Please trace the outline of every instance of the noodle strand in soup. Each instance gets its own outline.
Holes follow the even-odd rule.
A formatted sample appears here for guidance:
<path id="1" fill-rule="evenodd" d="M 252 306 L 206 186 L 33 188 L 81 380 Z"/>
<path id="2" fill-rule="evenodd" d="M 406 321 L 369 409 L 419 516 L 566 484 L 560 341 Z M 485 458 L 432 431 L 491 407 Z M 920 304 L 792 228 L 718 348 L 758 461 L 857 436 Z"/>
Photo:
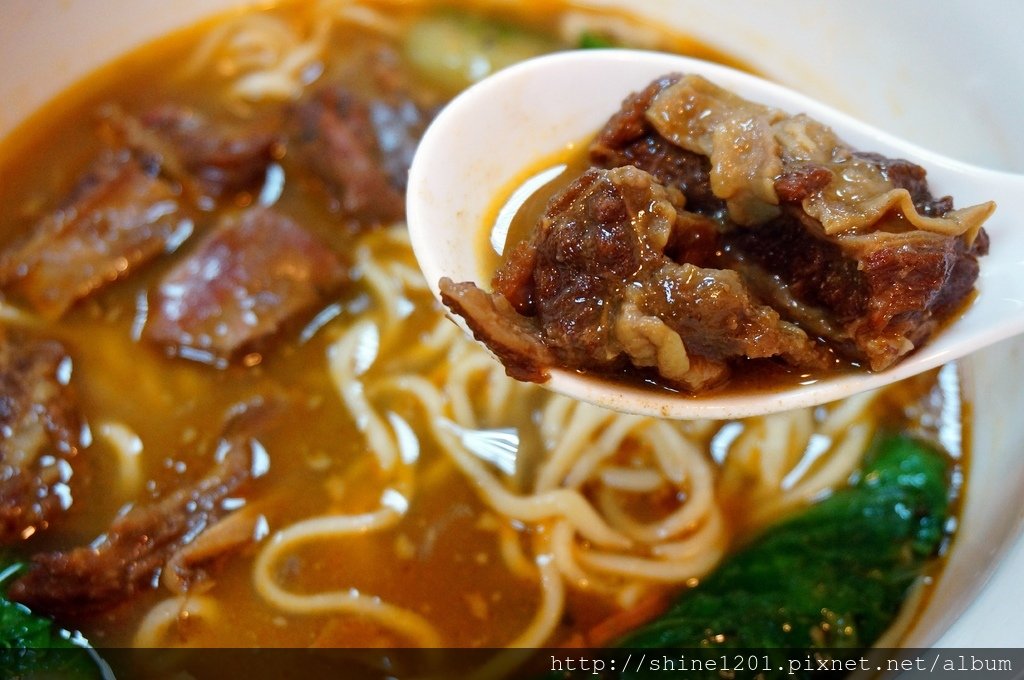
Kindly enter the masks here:
<path id="1" fill-rule="evenodd" d="M 712 572 L 735 545 L 849 483 L 873 434 L 883 426 L 936 428 L 924 415 L 933 386 L 925 379 L 829 406 L 740 421 L 672 422 L 616 413 L 509 379 L 502 366 L 444 316 L 417 267 L 400 213 L 404 164 L 427 120 L 460 87 L 518 56 L 597 42 L 627 43 L 731 62 L 700 44 L 618 11 L 555 3 L 322 1 L 238 12 L 144 50 L 69 95 L 65 104 L 25 128 L 27 156 L 0 152 L 0 169 L 11 182 L 0 187 L 0 254 L 12 252 L 42 224 L 74 224 L 76 201 L 113 167 L 157 194 L 161 211 L 172 202 L 188 214 L 189 235 L 159 247 L 153 260 L 99 283 L 56 320 L 36 312 L 1 280 L 0 330 L 55 339 L 66 346 L 84 421 L 79 464 L 112 483 L 101 492 L 76 489 L 74 511 L 14 550 L 21 557 L 88 544 L 131 509 L 155 507 L 222 463 L 235 419 L 257 402 L 283 413 L 245 432 L 254 456 L 245 483 L 215 505 L 226 515 L 191 526 L 200 537 L 226 527 L 246 535 L 190 570 L 188 549 L 201 541 L 186 536 L 117 617 L 102 615 L 81 624 L 86 635 L 99 646 L 176 646 L 535 647 L 580 642 L 605 645 L 618 617 L 632 620 Z M 198 254 L 247 246 L 224 236 L 251 215 L 267 220 L 338 271 L 304 313 L 265 324 L 273 331 L 231 356 L 214 356 L 184 331 L 181 348 L 152 344 L 146 333 L 166 300 L 203 277 L 173 277 Z M 506 651 L 476 672 L 479 678 L 512 672 L 522 656 Z M 213 282 L 228 280 L 229 259 L 194 268 Z M 272 275 L 253 274 L 254 287 L 306 265 L 298 256 Z M 388 197 L 400 212 L 367 216 L 350 207 L 382 205 Z M 238 325 L 248 331 L 260 298 L 253 293 Z M 105 220 L 119 205 L 94 211 L 83 203 L 85 217 Z M 339 169 L 317 152 L 350 152 Z M 97 132 L 95 112 L 116 110 L 135 124 L 104 116 Z M 436 35 L 448 36 L 437 52 L 422 53 Z"/>
<path id="2" fill-rule="evenodd" d="M 871 430 L 869 408 L 875 396 L 866 395 L 816 414 L 809 409 L 747 421 L 718 473 L 706 449 L 715 425 L 674 423 L 607 411 L 510 380 L 481 348 L 458 333 L 443 335 L 450 369 L 428 375 L 400 372 L 404 366 L 418 366 L 422 345 L 394 346 L 385 339 L 408 338 L 408 314 L 399 313 L 394 300 L 407 300 L 432 308 L 433 302 L 424 280 L 386 278 L 376 273 L 397 269 L 408 252 L 394 253 L 405 241 L 393 231 L 366 236 L 358 248 L 365 280 L 380 304 L 375 315 L 356 324 L 328 348 L 330 372 L 350 414 L 382 470 L 395 476 L 422 463 L 404 460 L 396 443 L 401 437 L 377 405 L 394 403 L 402 396 L 417 404 L 429 435 L 471 484 L 487 510 L 504 521 L 495 538 L 510 570 L 534 580 L 540 591 L 536 617 L 517 637 L 497 641 L 507 645 L 541 645 L 553 634 L 558 616 L 550 614 L 554 603 L 563 601 L 552 580 L 617 601 L 618 606 L 629 607 L 658 583 L 684 584 L 711 571 L 729 545 L 730 535 L 722 515 L 722 495 L 735 494 L 751 505 L 746 530 L 752 532 L 787 508 L 798 507 L 825 490 L 843 484 L 856 467 Z M 323 593 L 289 601 L 273 583 L 270 567 L 305 540 L 343 540 L 350 532 L 393 530 L 401 515 L 384 507 L 375 514 L 352 517 L 325 516 L 280 529 L 261 550 L 254 574 L 259 590 L 271 603 L 292 612 L 323 613 L 329 605 L 346 612 L 343 606 Z M 537 434 L 542 449 L 522 493 L 509 488 L 510 479 L 467 448 L 456 434 L 514 420 L 511 411 L 521 402 L 539 404 Z M 658 488 L 675 500 L 659 518 L 641 520 L 630 514 L 629 497 L 642 501 Z M 801 465 L 813 438 L 830 441 L 805 476 L 792 481 L 789 475 Z M 412 614 L 381 605 L 374 617 L 385 626 Z M 509 521 L 526 523 L 535 539 L 523 546 Z M 636 489 L 614 482 L 625 473 L 641 473 L 646 481 Z M 412 626 L 394 624 L 395 633 L 411 636 Z M 426 334 L 437 342 L 437 326 Z M 396 486 L 409 493 L 414 485 Z"/>

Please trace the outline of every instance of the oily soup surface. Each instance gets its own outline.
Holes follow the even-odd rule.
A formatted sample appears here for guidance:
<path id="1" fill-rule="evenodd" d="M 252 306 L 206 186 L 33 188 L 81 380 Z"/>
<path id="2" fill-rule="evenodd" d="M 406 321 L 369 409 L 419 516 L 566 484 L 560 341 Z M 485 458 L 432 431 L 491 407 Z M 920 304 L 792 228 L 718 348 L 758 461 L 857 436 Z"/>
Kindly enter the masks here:
<path id="1" fill-rule="evenodd" d="M 846 481 L 875 430 L 884 427 L 912 430 L 932 439 L 960 432 L 955 370 L 915 380 L 848 404 L 738 423 L 666 423 L 606 413 L 509 380 L 495 364 L 445 319 L 420 277 L 400 219 L 360 216 L 309 167 L 284 134 L 259 185 L 202 202 L 193 215 L 193 233 L 175 248 L 78 301 L 60 319 L 44 319 L 12 294 L 2 307 L 5 328 L 62 341 L 73 362 L 72 381 L 87 432 L 71 484 L 73 501 L 66 515 L 15 548 L 22 555 L 89 544 L 127 504 L 144 505 L 195 481 L 216 465 L 227 418 L 256 397 L 280 406 L 255 438 L 252 479 L 227 501 L 249 519 L 250 536 L 209 563 L 206 578 L 184 596 L 158 583 L 119 607 L 65 620 L 97 645 L 330 646 L 557 644 L 570 641 L 618 614 L 665 597 L 708 573 L 729 547 Z M 0 246 L 8 249 L 63 203 L 95 157 L 110 144 L 99 115 L 109 104 L 136 116 L 168 102 L 195 109 L 217 123 L 286 131 L 296 101 L 337 83 L 370 100 L 394 85 L 425 112 L 438 107 L 465 83 L 461 70 L 423 47 L 446 44 L 494 64 L 590 40 L 608 39 L 724 60 L 707 48 L 615 14 L 602 16 L 549 2 L 474 18 L 472 8 L 321 4 L 218 19 L 144 48 L 75 87 L 13 133 L 0 149 Z M 304 312 L 284 321 L 271 338 L 219 365 L 170 354 L 144 337 L 156 289 L 173 268 L 196 251 L 223 215 L 237 215 L 256 205 L 271 206 L 325 243 L 346 265 L 349 281 Z M 959 438 L 944 437 L 951 455 L 959 456 Z M 284 61 L 296 68 L 266 75 Z"/>

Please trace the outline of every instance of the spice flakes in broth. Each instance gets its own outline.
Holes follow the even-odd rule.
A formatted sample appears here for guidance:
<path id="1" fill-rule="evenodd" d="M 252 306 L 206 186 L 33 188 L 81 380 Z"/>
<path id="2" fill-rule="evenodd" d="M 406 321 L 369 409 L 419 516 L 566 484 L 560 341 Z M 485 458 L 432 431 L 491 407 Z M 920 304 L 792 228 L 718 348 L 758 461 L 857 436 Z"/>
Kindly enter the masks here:
<path id="1" fill-rule="evenodd" d="M 610 643 L 604 623 L 656 611 L 674 594 L 708 574 L 732 546 L 847 482 L 872 434 L 881 429 L 912 429 L 931 441 L 961 417 L 948 403 L 937 420 L 935 375 L 839 405 L 739 423 L 654 421 L 606 412 L 506 379 L 501 368 L 444 317 L 418 272 L 401 220 L 401 194 L 411 148 L 434 111 L 478 73 L 465 65 L 499 64 L 538 52 L 609 41 L 731 61 L 721 54 L 623 14 L 552 3 L 509 6 L 320 2 L 228 15 L 148 45 L 70 89 L 0 144 L 0 250 L 4 251 L 2 323 L 27 337 L 59 342 L 71 359 L 68 379 L 84 429 L 68 485 L 70 505 L 11 550 L 48 567 L 56 578 L 23 577 L 11 591 L 100 646 L 480 646 Z M 167 224 L 153 247 L 121 242 L 112 268 L 85 278 L 60 305 L 37 304 L 58 271 L 111 234 L 134 229 L 120 205 L 142 201 Z M 133 554 L 130 537 L 165 527 L 158 544 Z M 75 550 L 106 534 L 101 557 L 109 563 Z M 43 230 L 51 241 L 28 248 Z"/>

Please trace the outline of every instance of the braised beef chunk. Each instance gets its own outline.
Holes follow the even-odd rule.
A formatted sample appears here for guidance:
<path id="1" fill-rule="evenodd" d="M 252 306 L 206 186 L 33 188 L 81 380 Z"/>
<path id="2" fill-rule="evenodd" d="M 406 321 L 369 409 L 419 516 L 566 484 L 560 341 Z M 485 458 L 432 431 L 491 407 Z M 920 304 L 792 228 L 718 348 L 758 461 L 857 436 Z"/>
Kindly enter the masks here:
<path id="1" fill-rule="evenodd" d="M 166 104 L 155 107 L 136 119 L 114 108 L 107 108 L 104 117 L 114 129 L 121 142 L 160 165 L 162 172 L 175 180 L 194 187 L 203 195 L 215 198 L 231 193 L 257 188 L 264 179 L 267 167 L 274 158 L 280 145 L 275 134 L 259 126 L 233 127 L 214 123 L 198 112 L 183 106 Z"/>
<path id="2" fill-rule="evenodd" d="M 710 181 L 710 163 L 708 158 L 675 145 L 660 135 L 646 119 L 646 112 L 652 101 L 661 92 L 679 80 L 680 75 L 669 75 L 656 80 L 640 92 L 630 95 L 623 103 L 622 107 L 596 136 L 589 148 L 590 160 L 596 167 L 609 168 L 632 165 L 648 172 L 661 184 L 679 189 L 685 196 L 687 210 L 710 216 L 721 214 L 725 209 L 725 203 L 712 192 Z"/>
<path id="3" fill-rule="evenodd" d="M 782 174 L 774 180 L 774 190 L 778 195 L 781 202 L 798 203 L 827 186 L 834 178 L 832 171 L 825 167 L 815 163 L 810 162 L 797 165 Z"/>
<path id="4" fill-rule="evenodd" d="M 253 453 L 258 449 L 259 419 L 253 417 L 252 410 L 261 411 L 266 407 L 256 402 L 227 423 L 216 451 L 217 463 L 205 477 L 171 492 L 151 503 L 135 505 L 114 520 L 106 534 L 87 546 L 33 555 L 29 571 L 11 584 L 8 597 L 38 612 L 59 615 L 63 620 L 108 609 L 127 601 L 140 592 L 155 587 L 168 560 L 185 546 L 199 540 L 205 532 L 213 530 L 220 521 L 230 521 L 232 509 L 239 504 L 233 501 L 253 476 Z M 189 575 L 183 583 L 189 585 L 203 579 L 199 572 Z M 240 545 L 234 541 L 226 549 L 237 549 Z M 244 420 L 244 426 L 238 426 L 237 420 Z"/>
<path id="5" fill-rule="evenodd" d="M 805 305 L 828 309 L 836 319 L 855 319 L 865 310 L 868 302 L 868 293 L 856 261 L 845 256 L 839 243 L 822 235 L 816 239 L 811 232 L 815 224 L 797 209 L 785 212 L 784 216 L 753 229 L 732 229 L 722 236 L 727 251 L 738 253 L 741 257 L 758 263 L 773 274 L 778 273 L 780 284 L 786 286 L 791 296 Z"/>
<path id="6" fill-rule="evenodd" d="M 495 276 L 490 297 L 470 284 L 443 283 L 444 300 L 505 363 L 511 375 L 533 380 L 546 377 L 544 346 L 559 366 L 607 372 L 620 369 L 625 360 L 634 367 L 654 367 L 663 380 L 697 391 L 724 379 L 737 361 L 772 357 L 795 368 L 818 370 L 835 364 L 835 355 L 877 371 L 886 369 L 922 343 L 971 293 L 989 240 L 981 226 L 996 207 L 991 201 L 955 210 L 951 197 L 933 197 L 924 169 L 908 161 L 853 150 L 830 129 L 802 114 L 794 115 L 741 98 L 698 76 L 669 74 L 627 98 L 588 147 L 588 160 L 595 166 L 551 201 L 528 242 L 515 246 Z"/>
<path id="7" fill-rule="evenodd" d="M 429 115 L 410 99 L 398 94 L 371 98 L 361 96 L 343 87 L 324 88 L 296 107 L 293 115 L 290 147 L 322 181 L 328 192 L 337 203 L 337 210 L 344 216 L 371 223 L 398 220 L 404 218 L 404 191 L 409 167 L 417 144 L 429 120 Z"/>
<path id="8" fill-rule="evenodd" d="M 686 75 L 656 93 L 644 115 L 646 122 L 672 143 L 707 155 L 711 163 L 710 183 L 727 202 L 728 210 L 721 223 L 728 257 L 754 265 L 769 276 L 756 275 L 755 288 L 777 288 L 767 294 L 783 314 L 818 335 L 851 360 L 877 370 L 887 368 L 927 339 L 945 316 L 968 297 L 978 273 L 978 257 L 986 253 L 988 238 L 981 226 L 996 207 L 991 201 L 955 210 L 951 197 L 933 197 L 924 168 L 908 161 L 852 149 L 831 130 L 804 115 L 792 115 L 742 99 L 700 78 Z"/>
<path id="9" fill-rule="evenodd" d="M 934 217 L 941 217 L 953 209 L 953 202 L 952 197 L 948 196 L 937 198 L 933 196 L 927 181 L 926 170 L 922 167 L 907 160 L 889 158 L 877 153 L 865 152 L 855 152 L 858 158 L 869 160 L 879 167 L 883 176 L 896 187 L 906 189 L 909 193 L 916 208 L 923 215 Z"/>
<path id="10" fill-rule="evenodd" d="M 71 461 L 77 454 L 80 444 L 81 423 L 74 396 L 69 386 L 70 358 L 61 344 L 56 341 L 23 337 L 0 327 L 0 546 L 28 537 L 45 528 L 72 502 L 69 480 L 72 475 Z"/>
<path id="11" fill-rule="evenodd" d="M 549 376 L 546 369 L 557 364 L 556 357 L 543 342 L 541 333 L 534 320 L 518 314 L 504 296 L 487 293 L 470 282 L 455 283 L 450 278 L 442 278 L 440 282 L 442 301 L 456 314 L 463 317 L 476 338 L 485 344 L 503 363 L 508 375 L 519 380 L 533 382 L 544 382 Z"/>
<path id="12" fill-rule="evenodd" d="M 784 211 L 782 216 L 756 229 L 735 229 L 725 236 L 726 248 L 772 273 L 758 282 L 763 285 L 784 287 L 796 304 L 779 306 L 791 320 L 827 339 L 835 349 L 850 360 L 864 363 L 873 370 L 885 369 L 932 334 L 942 317 L 960 304 L 971 292 L 979 270 L 978 258 L 988 252 L 988 238 L 983 229 L 969 246 L 964 240 L 923 231 L 852 233 L 831 237 L 824 235 L 819 224 L 795 208 Z M 824 326 L 813 319 L 824 318 Z"/>
<path id="13" fill-rule="evenodd" d="M 327 244 L 281 213 L 265 208 L 251 208 L 238 215 L 223 218 L 189 255 L 175 265 L 161 280 L 152 296 L 149 318 L 143 332 L 145 338 L 183 356 L 208 361 L 230 360 L 276 332 L 287 321 L 312 309 L 340 286 L 346 277 L 346 269 Z"/>
<path id="14" fill-rule="evenodd" d="M 635 206 L 629 205 L 619 188 L 607 177 L 596 171 L 587 173 L 554 199 L 531 241 L 536 253 L 533 282 L 535 313 L 548 342 L 555 346 L 560 357 L 569 365 L 584 365 L 591 361 L 598 367 L 614 362 L 621 355 L 614 338 L 614 322 L 621 297 L 630 280 L 644 265 L 641 236 L 630 222 Z"/>
<path id="15" fill-rule="evenodd" d="M 961 239 L 953 243 L 954 259 L 952 266 L 947 273 L 945 283 L 931 301 L 930 310 L 935 317 L 941 318 L 956 311 L 971 295 L 980 272 L 980 263 L 979 258 L 988 254 L 990 245 L 990 236 L 983 228 L 969 245 Z"/>
<path id="16" fill-rule="evenodd" d="M 725 237 L 726 248 L 772 273 L 776 286 L 784 286 L 797 304 L 785 306 L 787 317 L 810 330 L 813 318 L 825 318 L 826 326 L 815 326 L 815 331 L 846 357 L 878 371 L 890 366 L 934 333 L 942 317 L 964 301 L 973 288 L 979 269 L 978 258 L 988 252 L 988 237 L 982 228 L 973 240 L 917 229 L 849 231 L 826 235 L 820 223 L 792 204 L 778 217 L 754 229 L 732 229 Z M 856 157 L 878 168 L 881 176 L 897 188 L 906 189 L 919 215 L 939 218 L 954 209 L 951 197 L 935 198 L 930 191 L 924 168 L 905 160 L 858 152 Z M 829 184 L 833 173 L 823 167 L 808 163 L 806 172 L 790 172 L 774 182 L 782 202 L 798 203 Z"/>
<path id="17" fill-rule="evenodd" d="M 40 221 L 23 241 L 17 242 L 0 255 L 0 288 L 20 295 L 40 313 L 51 318 L 60 317 L 76 302 L 155 258 L 190 232 L 193 224 L 181 208 L 176 191 L 126 151 L 104 153 L 80 183 L 65 205 Z"/>
<path id="18" fill-rule="evenodd" d="M 868 292 L 867 308 L 861 317 L 846 323 L 857 346 L 875 371 L 893 365 L 906 352 L 922 343 L 935 331 L 943 316 L 959 306 L 971 291 L 979 271 L 977 258 L 987 253 L 987 234 L 976 240 L 969 246 L 961 239 L 953 239 L 932 233 L 917 231 L 902 233 L 879 233 L 861 236 L 851 235 L 842 237 L 844 252 L 857 261 Z"/>
<path id="19" fill-rule="evenodd" d="M 167 559 L 162 571 L 160 581 L 163 586 L 172 592 L 179 594 L 187 593 L 199 584 L 209 581 L 218 567 L 229 557 L 257 541 L 266 530 L 265 518 L 256 505 L 246 505 L 206 529 L 191 541 L 181 546 Z"/>
<path id="20" fill-rule="evenodd" d="M 491 295 L 468 283 L 442 282 L 443 300 L 505 364 L 510 375 L 527 380 L 546 380 L 548 366 L 611 372 L 628 365 L 654 368 L 662 380 L 696 392 L 723 381 L 740 361 L 769 358 L 801 370 L 828 370 L 838 356 L 876 371 L 887 368 L 925 341 L 972 290 L 989 240 L 981 226 L 996 207 L 990 202 L 954 210 L 951 197 L 933 197 L 924 169 L 910 162 L 850 149 L 832 130 L 802 114 L 793 115 L 743 99 L 698 76 L 670 74 L 627 98 L 587 148 L 592 168 L 550 201 L 529 240 L 514 246 L 493 279 Z"/>
<path id="21" fill-rule="evenodd" d="M 489 306 L 473 284 L 443 284 L 446 304 L 465 318 L 475 334 L 503 359 L 512 377 L 544 378 L 545 355 L 535 347 L 537 340 L 555 359 L 556 366 L 614 372 L 628 365 L 654 368 L 665 380 L 692 389 L 703 389 L 727 378 L 734 359 L 776 357 L 795 366 L 819 368 L 826 361 L 823 353 L 805 333 L 754 298 L 736 273 L 673 260 L 664 253 L 670 243 L 697 242 L 715 232 L 706 218 L 681 211 L 682 195 L 657 183 L 649 173 L 628 166 L 609 170 L 591 169 L 552 200 L 528 243 L 532 255 L 520 259 L 533 264 L 531 277 L 498 274 Z M 520 316 L 507 300 L 529 298 L 529 316 Z M 678 233 L 692 230 L 701 236 L 692 240 Z M 512 259 L 511 266 L 521 267 L 520 261 Z"/>
<path id="22" fill-rule="evenodd" d="M 533 272 L 536 265 L 537 251 L 527 240 L 514 245 L 505 261 L 495 274 L 493 284 L 494 289 L 502 294 L 515 310 L 521 314 L 530 316 L 534 314 L 533 300 L 534 302 Z"/>

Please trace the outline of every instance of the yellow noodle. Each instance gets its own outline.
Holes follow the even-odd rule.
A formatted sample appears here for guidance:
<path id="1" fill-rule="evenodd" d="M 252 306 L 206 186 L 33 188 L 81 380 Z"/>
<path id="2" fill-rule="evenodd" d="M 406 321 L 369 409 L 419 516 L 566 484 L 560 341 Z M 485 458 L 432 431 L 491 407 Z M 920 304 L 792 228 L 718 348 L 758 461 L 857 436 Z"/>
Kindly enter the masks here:
<path id="1" fill-rule="evenodd" d="M 542 646 L 551 636 L 561 619 L 565 604 L 565 593 L 562 579 L 555 566 L 550 554 L 542 551 L 535 560 L 540 574 L 541 593 L 540 604 L 534 616 L 526 628 L 513 640 L 505 645 L 510 649 L 500 653 L 467 676 L 472 679 L 489 680 L 506 676 L 528 659 L 531 652 L 517 653 L 516 649 L 531 650 Z"/>
<path id="2" fill-rule="evenodd" d="M 199 595 L 183 595 L 166 599 L 162 601 L 149 610 L 138 626 L 133 642 L 133 646 L 148 648 L 172 646 L 176 641 L 171 635 L 172 628 L 196 619 L 201 619 L 209 625 L 218 625 L 222 618 L 219 604 L 211 597 Z"/>
<path id="3" fill-rule="evenodd" d="M 375 32 L 394 39 L 400 38 L 404 32 L 401 24 L 381 12 L 368 7 L 354 4 L 347 0 L 329 0 L 322 3 L 323 8 L 334 13 L 338 18 L 352 25 Z"/>
<path id="4" fill-rule="evenodd" d="M 800 502 L 808 502 L 819 496 L 823 492 L 844 485 L 857 466 L 873 435 L 873 428 L 867 425 L 859 424 L 848 428 L 841 441 L 834 445 L 823 463 L 811 474 L 792 487 L 784 496 L 787 506 Z"/>
<path id="5" fill-rule="evenodd" d="M 141 489 L 142 483 L 141 456 L 143 449 L 143 443 L 136 433 L 123 423 L 115 422 L 105 422 L 99 424 L 95 429 L 113 448 L 118 458 L 117 467 L 124 495 L 128 497 L 135 497 Z"/>
<path id="6" fill-rule="evenodd" d="M 633 493 L 649 493 L 664 485 L 664 480 L 657 470 L 646 468 L 633 468 L 614 466 L 604 466 L 600 472 L 600 481 L 606 488 Z"/>
<path id="7" fill-rule="evenodd" d="M 590 447 L 592 435 L 605 423 L 615 417 L 615 413 L 587 404 L 577 403 L 569 410 L 571 414 L 568 422 L 556 422 L 550 418 L 547 409 L 542 413 L 542 428 L 546 448 L 550 448 L 540 472 L 536 485 L 537 491 L 553 489 L 563 485 L 564 478 L 579 459 L 585 448 Z M 560 415 L 566 412 L 565 407 L 556 407 L 555 413 Z"/>
<path id="8" fill-rule="evenodd" d="M 465 355 L 456 357 L 456 361 L 451 361 L 445 386 L 445 391 L 450 396 L 453 420 L 464 427 L 473 428 L 481 427 L 474 404 L 479 402 L 478 398 L 479 394 L 470 389 L 474 377 L 481 373 L 488 377 L 494 363 L 493 359 L 481 353 L 462 353 Z M 486 384 L 487 391 L 495 389 L 496 385 L 503 382 L 500 378 L 494 382 Z M 457 327 L 446 320 L 447 324 L 452 327 Z"/>
<path id="9" fill-rule="evenodd" d="M 692 578 L 700 577 L 708 573 L 721 560 L 722 552 L 714 550 L 697 550 L 690 560 L 659 560 L 623 554 L 617 554 L 595 551 L 583 552 L 578 555 L 578 560 L 586 566 L 599 571 L 628 575 L 634 578 L 640 578 L 650 581 L 669 583 L 683 583 Z"/>
<path id="10" fill-rule="evenodd" d="M 419 615 L 407 609 L 390 604 L 373 595 L 367 595 L 356 590 L 319 592 L 310 594 L 290 592 L 277 583 L 273 569 L 283 555 L 293 551 L 301 544 L 323 540 L 335 540 L 351 535 L 361 535 L 390 528 L 401 518 L 401 514 L 390 508 L 383 508 L 375 512 L 358 515 L 343 515 L 323 516 L 296 523 L 275 533 L 258 554 L 254 567 L 254 585 L 261 596 L 275 607 L 293 614 L 349 613 L 364 617 L 402 635 L 420 646 L 431 647 L 439 646 L 443 640 L 435 627 Z"/>
<path id="11" fill-rule="evenodd" d="M 380 469 L 411 500 L 416 478 L 428 474 L 402 462 L 395 416 L 381 411 L 378 404 L 414 405 L 419 437 L 429 437 L 472 487 L 486 511 L 498 518 L 495 549 L 508 572 L 538 585 L 539 599 L 533 619 L 508 645 L 540 646 L 549 642 L 564 607 L 566 585 L 627 606 L 656 584 L 683 583 L 715 568 L 731 539 L 722 511 L 723 503 L 743 499 L 750 513 L 745 523 L 755 529 L 847 480 L 873 428 L 863 424 L 871 398 L 746 421 L 719 468 L 707 453 L 710 439 L 723 424 L 709 421 L 675 423 L 620 414 L 558 396 L 508 378 L 492 357 L 443 318 L 419 273 L 410 267 L 408 239 L 401 229 L 389 229 L 364 237 L 355 249 L 357 278 L 371 295 L 372 307 L 328 347 L 328 369 L 349 416 L 355 421 Z M 261 548 L 253 575 L 259 591 L 274 606 L 293 613 L 346 612 L 368 618 L 418 644 L 442 644 L 441 632 L 413 611 L 355 591 L 291 593 L 275 580 L 273 566 L 304 544 L 392 528 L 402 513 L 384 507 L 368 515 L 330 515 L 300 521 L 279 531 Z M 529 453 L 532 467 L 519 460 L 515 480 L 464 446 L 458 432 L 508 427 L 523 400 L 540 406 L 535 422 L 541 451 Z M 659 493 L 665 506 L 657 517 L 632 515 L 650 493 Z M 415 344 L 407 341 L 428 311 L 437 317 Z M 498 657 L 488 669 L 506 668 L 510 657 Z M 831 443 L 815 455 L 810 440 Z M 533 538 L 524 542 L 520 524 Z"/>
<path id="12" fill-rule="evenodd" d="M 597 422 L 607 419 L 607 425 L 587 442 L 585 450 L 579 453 L 561 484 L 570 488 L 580 488 L 586 480 L 590 479 L 599 465 L 605 460 L 619 451 L 628 436 L 640 437 L 640 433 L 636 432 L 652 424 L 637 416 L 601 414 L 600 419 L 591 422 Z"/>
<path id="13" fill-rule="evenodd" d="M 520 533 L 507 522 L 503 522 L 500 526 L 498 534 L 499 538 L 499 549 L 504 563 L 512 573 L 522 578 L 533 579 L 537 578 L 536 569 L 526 557 L 520 539 Z"/>
<path id="14" fill-rule="evenodd" d="M 228 80 L 227 90 L 228 100 L 251 102 L 267 100 L 285 100 L 297 98 L 306 86 L 319 72 L 317 65 L 326 48 L 332 24 L 331 17 L 319 16 L 305 38 L 282 19 L 263 13 L 253 12 L 223 23 L 210 32 L 182 68 L 181 75 L 188 76 L 211 69 Z"/>
<path id="15" fill-rule="evenodd" d="M 0 300 L 0 321 L 24 326 L 38 324 L 39 322 L 35 316 L 8 303 Z"/>
<path id="16" fill-rule="evenodd" d="M 370 451 L 376 458 L 382 471 L 393 470 L 399 459 L 398 448 L 386 424 L 369 405 L 364 394 L 363 383 L 356 378 L 356 363 L 360 345 L 373 340 L 367 340 L 376 332 L 376 328 L 370 321 L 359 321 L 339 341 L 331 346 L 328 353 L 328 366 L 330 374 L 350 414 L 354 419 L 358 428 L 366 437 Z"/>
<path id="17" fill-rule="evenodd" d="M 411 303 L 402 295 L 403 291 L 399 281 L 392 280 L 388 273 L 376 260 L 366 246 L 361 246 L 356 249 L 355 260 L 356 264 L 353 270 L 353 276 L 358 278 L 368 287 L 376 302 L 378 322 L 382 330 L 382 346 L 386 346 L 400 327 L 399 321 L 408 315 L 408 311 L 401 307 L 410 307 Z"/>
<path id="18" fill-rule="evenodd" d="M 562 616 L 565 595 L 562 579 L 549 553 L 544 552 L 537 555 L 535 561 L 540 575 L 541 593 L 541 604 L 537 612 L 526 629 L 506 646 L 514 648 L 534 648 L 542 646 L 549 638 Z"/>
<path id="19" fill-rule="evenodd" d="M 678 485 L 683 483 L 688 469 L 687 460 L 691 464 L 696 459 L 701 459 L 710 464 L 704 448 L 691 441 L 676 424 L 665 421 L 656 421 L 646 431 L 646 437 L 649 441 L 652 448 L 653 457 L 669 482 Z"/>
<path id="20" fill-rule="evenodd" d="M 865 412 L 879 395 L 879 391 L 872 391 L 853 396 L 843 401 L 833 404 L 820 428 L 822 433 L 828 435 L 835 435 L 844 429 L 858 422 L 863 422 Z"/>
<path id="21" fill-rule="evenodd" d="M 538 522 L 557 517 L 563 517 L 570 521 L 584 537 L 598 544 L 627 548 L 631 541 L 608 525 L 581 494 L 567 489 L 559 489 L 527 496 L 511 493 L 471 454 L 463 450 L 457 441 L 450 440 L 447 447 L 449 453 L 472 483 L 486 504 L 500 513 L 525 522 Z"/>
<path id="22" fill-rule="evenodd" d="M 562 519 L 551 523 L 550 534 L 550 545 L 554 561 L 563 578 L 579 590 L 594 590 L 611 593 L 614 587 L 595 577 L 593 573 L 588 572 L 579 565 L 575 558 L 576 541 L 575 532 L 570 524 Z"/>
<path id="23" fill-rule="evenodd" d="M 629 541 L 606 524 L 581 494 L 565 489 L 558 489 L 528 496 L 518 495 L 508 491 L 484 466 L 482 462 L 464 448 L 453 433 L 443 428 L 441 408 L 444 402 L 443 396 L 430 382 L 420 376 L 403 376 L 382 379 L 376 388 L 403 392 L 418 399 L 428 415 L 428 423 L 434 437 L 462 470 L 492 508 L 510 517 L 525 521 L 537 521 L 558 516 L 569 517 L 586 537 L 600 544 L 628 546 Z"/>

